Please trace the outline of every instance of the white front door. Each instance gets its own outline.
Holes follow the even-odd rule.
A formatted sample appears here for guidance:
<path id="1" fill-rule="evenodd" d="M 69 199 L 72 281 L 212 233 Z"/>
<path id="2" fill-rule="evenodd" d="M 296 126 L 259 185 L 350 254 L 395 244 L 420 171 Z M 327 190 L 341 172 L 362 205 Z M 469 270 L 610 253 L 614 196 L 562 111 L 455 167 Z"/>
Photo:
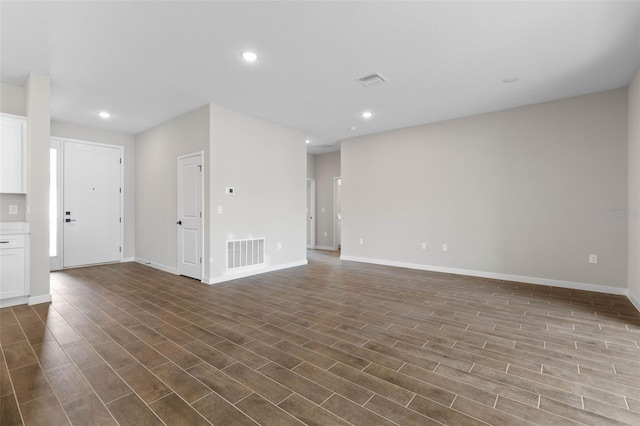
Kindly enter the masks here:
<path id="1" fill-rule="evenodd" d="M 203 174 L 202 169 L 203 153 L 178 157 L 178 203 L 177 210 L 178 216 L 177 225 L 178 239 L 177 252 L 178 274 L 197 279 L 202 279 L 202 270 L 203 220 L 202 216 L 203 196 Z"/>
<path id="2" fill-rule="evenodd" d="M 63 235 L 63 259 L 65 267 L 120 261 L 121 254 L 121 149 L 86 143 L 64 141 L 64 207 L 62 211 Z"/>

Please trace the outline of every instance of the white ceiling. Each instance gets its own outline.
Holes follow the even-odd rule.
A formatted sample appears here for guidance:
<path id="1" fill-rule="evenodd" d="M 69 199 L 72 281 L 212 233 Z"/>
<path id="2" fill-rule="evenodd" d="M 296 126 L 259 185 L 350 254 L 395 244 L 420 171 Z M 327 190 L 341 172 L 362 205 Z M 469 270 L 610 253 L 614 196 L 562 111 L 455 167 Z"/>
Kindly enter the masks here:
<path id="1" fill-rule="evenodd" d="M 171 1 L 145 2 L 1 2 L 1 81 L 22 86 L 29 71 L 52 77 L 52 119 L 134 134 L 210 102 L 307 132 L 312 142 L 309 152 L 320 153 L 338 149 L 340 139 L 626 86 L 640 63 L 640 2 L 396 2 L 193 2 Z M 366 88 L 354 79 L 379 71 L 389 81 Z M 246 64 L 239 55 L 246 50 L 254 50 L 260 57 L 255 64 Z M 99 110 L 108 110 L 114 115 L 108 122 L 96 117 Z M 359 113 L 371 109 L 373 118 L 365 122 Z M 503 78 L 520 77 L 516 83 L 504 84 Z"/>

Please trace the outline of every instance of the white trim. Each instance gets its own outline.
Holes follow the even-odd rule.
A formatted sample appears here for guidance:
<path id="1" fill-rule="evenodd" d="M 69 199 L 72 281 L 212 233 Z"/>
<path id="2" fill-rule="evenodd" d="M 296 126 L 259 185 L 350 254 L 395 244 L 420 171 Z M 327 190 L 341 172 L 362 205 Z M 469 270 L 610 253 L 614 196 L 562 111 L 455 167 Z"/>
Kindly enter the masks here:
<path id="1" fill-rule="evenodd" d="M 135 257 L 126 257 L 121 260 L 121 263 L 131 262 L 135 262 Z"/>
<path id="2" fill-rule="evenodd" d="M 637 299 L 631 292 L 627 291 L 627 296 L 630 301 L 639 312 L 640 312 L 640 300 Z"/>
<path id="3" fill-rule="evenodd" d="M 174 275 L 179 275 L 177 269 L 177 268 L 164 265 L 144 259 L 136 257 L 134 261 L 141 264 L 166 272 L 170 273 Z"/>
<path id="4" fill-rule="evenodd" d="M 22 305 L 27 304 L 29 299 L 28 296 L 19 296 L 17 297 L 16 297 L 5 299 L 0 300 L 0 308 L 4 308 L 18 305 Z"/>
<path id="5" fill-rule="evenodd" d="M 247 277 L 276 271 L 289 268 L 308 265 L 308 261 L 306 259 L 301 261 L 283 264 L 264 268 L 260 268 L 234 273 L 228 273 L 222 276 L 218 277 L 208 278 L 205 282 L 204 278 L 202 282 L 208 284 L 218 284 L 224 282 Z"/>
<path id="6" fill-rule="evenodd" d="M 339 259 L 343 260 L 397 267 L 438 272 L 494 279 L 507 281 L 511 281 L 548 286 L 558 287 L 604 293 L 628 296 L 627 290 L 623 288 L 559 280 L 543 278 L 488 272 L 437 266 L 376 259 L 348 256 L 342 255 Z"/>
<path id="7" fill-rule="evenodd" d="M 336 251 L 336 249 L 334 247 L 330 246 L 323 246 L 317 245 L 316 244 L 315 249 L 320 250 L 332 251 Z"/>
<path id="8" fill-rule="evenodd" d="M 46 294 L 44 295 L 29 297 L 28 302 L 29 305 L 33 305 L 37 304 L 48 303 L 52 302 L 52 295 L 50 294 Z"/>

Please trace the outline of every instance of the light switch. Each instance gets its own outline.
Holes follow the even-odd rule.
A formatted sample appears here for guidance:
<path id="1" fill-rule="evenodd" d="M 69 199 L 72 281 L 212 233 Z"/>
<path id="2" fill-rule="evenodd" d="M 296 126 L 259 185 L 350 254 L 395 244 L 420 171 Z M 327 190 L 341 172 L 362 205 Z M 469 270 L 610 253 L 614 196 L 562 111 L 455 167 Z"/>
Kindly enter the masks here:
<path id="1" fill-rule="evenodd" d="M 15 215 L 18 214 L 18 206 L 16 205 L 10 205 L 9 208 L 9 214 Z"/>
<path id="2" fill-rule="evenodd" d="M 217 212 L 218 214 L 222 214 L 223 212 L 223 206 L 217 206 Z"/>

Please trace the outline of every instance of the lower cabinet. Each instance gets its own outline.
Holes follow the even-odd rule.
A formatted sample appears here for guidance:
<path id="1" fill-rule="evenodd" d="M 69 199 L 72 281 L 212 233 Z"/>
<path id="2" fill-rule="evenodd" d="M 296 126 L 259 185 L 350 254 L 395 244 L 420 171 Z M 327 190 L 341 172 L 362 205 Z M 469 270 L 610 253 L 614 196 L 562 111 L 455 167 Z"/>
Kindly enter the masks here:
<path id="1" fill-rule="evenodd" d="M 14 298 L 26 298 L 29 293 L 26 266 L 27 235 L 22 234 L 16 235 L 0 235 L 0 307 L 25 302 L 19 299 Z M 14 304 L 10 299 L 13 299 Z"/>

